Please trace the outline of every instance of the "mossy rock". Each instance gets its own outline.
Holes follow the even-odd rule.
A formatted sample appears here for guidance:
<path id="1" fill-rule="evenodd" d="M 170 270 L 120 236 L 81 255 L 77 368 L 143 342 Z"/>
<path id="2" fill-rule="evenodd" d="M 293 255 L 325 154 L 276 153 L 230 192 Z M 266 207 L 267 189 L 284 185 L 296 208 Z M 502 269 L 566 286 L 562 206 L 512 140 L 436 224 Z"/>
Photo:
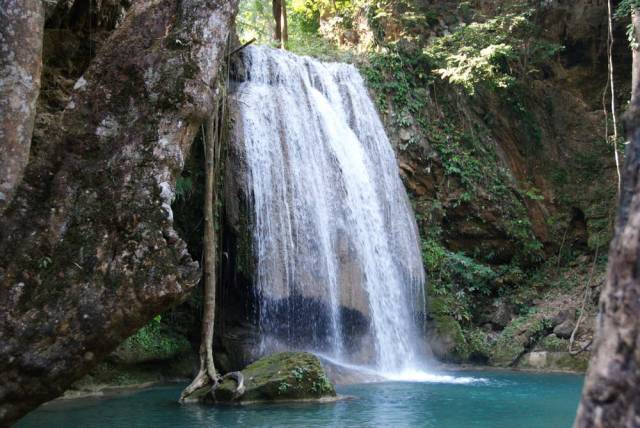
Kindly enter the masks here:
<path id="1" fill-rule="evenodd" d="M 242 372 L 244 376 L 246 392 L 239 398 L 233 401 L 233 394 L 236 383 L 232 380 L 225 380 L 215 392 L 216 401 L 223 402 L 235 401 L 240 402 L 264 402 L 302 400 L 310 400 L 335 397 L 337 392 L 327 377 L 319 359 L 313 354 L 301 352 L 284 352 L 271 355 L 263 358 L 246 367 Z"/>
<path id="2" fill-rule="evenodd" d="M 567 352 L 558 352 L 554 354 L 554 365 L 557 369 L 562 370 L 577 372 L 586 372 L 589 364 L 590 354 L 588 353 L 583 353 L 573 356 Z"/>
<path id="3" fill-rule="evenodd" d="M 560 338 L 554 334 L 552 334 L 545 337 L 539 341 L 536 345 L 534 350 L 537 351 L 562 352 L 566 352 L 569 348 L 569 340 Z"/>
<path id="4" fill-rule="evenodd" d="M 519 358 L 529 349 L 535 345 L 539 338 L 547 335 L 550 329 L 550 321 L 542 316 L 532 315 L 526 315 L 518 318 L 511 322 L 502 332 L 492 347 L 490 354 L 490 365 L 505 367 L 511 366 L 517 363 Z"/>
<path id="5" fill-rule="evenodd" d="M 444 361 L 458 362 L 467 359 L 469 355 L 468 346 L 462 329 L 458 321 L 452 316 L 434 313 L 433 315 L 433 331 L 430 338 L 432 350 L 437 358 Z"/>
<path id="6" fill-rule="evenodd" d="M 583 353 L 573 356 L 568 352 L 535 351 L 525 354 L 518 364 L 518 367 L 530 369 L 558 371 L 581 372 L 585 372 L 588 366 L 589 358 L 589 353 Z"/>
<path id="7" fill-rule="evenodd" d="M 490 361 L 491 365 L 504 367 L 512 365 L 525 351 L 525 347 L 527 343 L 528 339 L 525 335 L 513 335 L 508 332 L 503 332 L 493 346 L 490 355 Z"/>

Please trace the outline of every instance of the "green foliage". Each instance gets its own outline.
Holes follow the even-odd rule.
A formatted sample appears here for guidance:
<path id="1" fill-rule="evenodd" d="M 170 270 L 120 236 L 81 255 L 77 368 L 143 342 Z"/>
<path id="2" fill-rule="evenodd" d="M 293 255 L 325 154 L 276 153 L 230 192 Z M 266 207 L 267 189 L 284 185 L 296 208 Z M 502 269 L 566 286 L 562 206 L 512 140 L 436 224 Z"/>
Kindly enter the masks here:
<path id="1" fill-rule="evenodd" d="M 318 32 L 321 6 L 320 2 L 309 0 L 292 0 L 291 3 L 289 16 L 292 22 L 296 25 L 298 30 L 305 33 L 314 34 Z"/>
<path id="2" fill-rule="evenodd" d="M 524 191 L 524 196 L 531 200 L 536 201 L 542 201 L 544 200 L 544 196 L 540 193 L 540 189 L 539 189 L 535 187 L 530 187 L 530 188 Z"/>
<path id="3" fill-rule="evenodd" d="M 569 343 L 567 339 L 562 339 L 553 334 L 547 336 L 540 340 L 536 346 L 536 348 L 541 350 L 553 352 L 560 352 L 567 351 L 569 347 Z"/>
<path id="4" fill-rule="evenodd" d="M 614 17 L 618 19 L 629 17 L 634 9 L 640 8 L 640 0 L 621 0 L 618 5 L 615 12 Z"/>
<path id="5" fill-rule="evenodd" d="M 560 46 L 539 39 L 540 29 L 530 21 L 534 10 L 516 6 L 504 13 L 492 18 L 460 27 L 450 35 L 439 38 L 424 51 L 434 66 L 434 73 L 453 84 L 461 87 L 472 96 L 480 85 L 495 90 L 511 88 L 517 79 L 531 76 L 539 72 L 537 68 L 560 50 Z"/>
<path id="6" fill-rule="evenodd" d="M 176 189 L 175 194 L 177 199 L 188 199 L 193 191 L 194 186 L 193 181 L 191 177 L 184 177 L 180 176 L 176 181 Z"/>
<path id="7" fill-rule="evenodd" d="M 162 359 L 171 358 L 185 351 L 190 349 L 190 345 L 184 337 L 175 335 L 162 323 L 162 319 L 159 314 L 152 321 L 122 343 L 117 352 L 130 359 Z"/>
<path id="8" fill-rule="evenodd" d="M 236 20 L 238 30 L 238 34 L 242 42 L 255 38 L 261 44 L 269 44 L 272 42 L 273 22 L 273 18 L 271 4 L 271 0 L 241 0 L 239 6 L 239 11 Z"/>
<path id="9" fill-rule="evenodd" d="M 618 5 L 614 14 L 614 18 L 620 20 L 624 19 L 628 19 L 634 10 L 640 9 L 640 0 L 622 0 Z M 627 37 L 631 48 L 636 50 L 640 48 L 640 41 L 637 40 L 634 27 L 632 23 L 628 23 L 626 31 Z"/>
<path id="10" fill-rule="evenodd" d="M 524 213 L 523 216 L 512 219 L 507 222 L 507 231 L 509 235 L 517 239 L 522 243 L 524 255 L 530 258 L 530 261 L 540 261 L 542 257 L 541 251 L 543 247 L 542 243 L 536 238 L 532 231 L 532 226 L 531 222 L 527 216 Z"/>
<path id="11" fill-rule="evenodd" d="M 472 328 L 463 332 L 467 346 L 467 350 L 466 351 L 471 359 L 487 359 L 491 348 L 488 336 L 486 333 L 478 328 Z"/>
<path id="12" fill-rule="evenodd" d="M 456 321 L 470 321 L 472 307 L 479 302 L 481 296 L 486 296 L 491 294 L 497 274 L 490 267 L 481 264 L 460 252 L 452 252 L 446 249 L 436 240 L 432 238 L 423 240 L 423 259 L 426 271 L 432 274 L 428 282 L 428 295 L 439 299 L 433 302 L 437 307 L 431 307 L 434 311 L 453 316 Z"/>
<path id="13" fill-rule="evenodd" d="M 53 261 L 51 257 L 47 256 L 43 256 L 38 262 L 38 267 L 43 270 L 45 270 L 52 265 Z"/>
<path id="14" fill-rule="evenodd" d="M 279 384 L 278 388 L 278 392 L 279 394 L 283 394 L 287 392 L 292 386 L 292 385 L 284 381 L 283 381 Z"/>
<path id="15" fill-rule="evenodd" d="M 334 390 L 333 386 L 324 372 L 318 381 L 313 381 L 311 387 L 312 392 L 319 394 L 326 394 L 330 393 Z"/>
<path id="16" fill-rule="evenodd" d="M 409 55 L 397 49 L 380 52 L 373 52 L 369 54 L 367 63 L 362 70 L 370 88 L 376 93 L 378 108 L 385 110 L 389 101 L 395 106 L 402 107 L 396 111 L 403 117 L 405 109 L 408 113 L 415 114 L 421 112 L 426 106 L 426 98 L 420 95 L 423 91 L 419 90 L 425 87 L 430 83 L 427 69 L 428 65 L 423 54 Z"/>
<path id="17" fill-rule="evenodd" d="M 452 176 L 457 176 L 461 181 L 464 187 L 471 191 L 475 190 L 476 185 L 486 178 L 496 174 L 485 175 L 489 171 L 484 171 L 485 167 L 494 163 L 484 165 L 480 162 L 484 154 L 476 148 L 477 141 L 474 136 L 459 127 L 455 126 L 450 120 L 444 120 L 434 124 L 426 124 L 425 129 L 429 139 L 433 144 L 442 162 L 446 174 Z M 465 202 L 463 197 L 460 202 Z"/>
<path id="18" fill-rule="evenodd" d="M 408 142 L 404 142 L 398 147 L 402 151 L 417 150 L 420 157 L 418 141 L 424 138 L 437 154 L 447 177 L 459 180 L 464 190 L 456 200 L 453 207 L 474 201 L 482 189 L 489 190 L 489 194 L 484 196 L 501 208 L 507 231 L 511 237 L 521 242 L 522 255 L 528 262 L 540 260 L 542 246 L 533 233 L 527 210 L 523 203 L 525 199 L 539 200 L 542 196 L 533 187 L 523 193 L 513 186 L 509 172 L 500 165 L 487 130 L 476 124 L 469 124 L 458 103 L 452 103 L 450 98 L 444 97 L 433 102 L 429 88 L 437 86 L 439 94 L 450 90 L 444 82 L 435 80 L 431 70 L 428 56 L 420 52 L 408 52 L 395 48 L 369 54 L 368 61 L 361 69 L 375 95 L 379 110 L 392 112 L 398 128 L 407 128 L 415 122 L 419 127 L 421 135 L 413 135 Z M 521 101 L 512 103 L 519 106 L 519 116 L 526 117 L 533 123 Z M 436 108 L 442 110 L 438 118 L 433 119 L 430 112 Z M 540 130 L 533 125 L 528 128 Z"/>
<path id="19" fill-rule="evenodd" d="M 303 380 L 305 375 L 308 371 L 309 370 L 305 367 L 299 366 L 295 367 L 291 370 L 291 373 L 295 379 L 299 382 Z"/>
<path id="20" fill-rule="evenodd" d="M 286 49 L 301 55 L 307 55 L 324 59 L 344 59 L 346 54 L 340 51 L 328 40 L 319 35 L 319 22 L 320 12 L 333 7 L 334 2 L 305 0 L 286 0 L 288 15 L 288 29 L 289 41 Z M 273 40 L 273 32 L 274 22 L 270 0 L 241 0 L 236 22 L 240 39 L 245 42 L 254 38 L 260 44 L 276 46 Z M 351 1 L 337 1 L 334 6 L 342 13 L 350 8 Z M 334 11 L 330 13 L 338 13 Z"/>

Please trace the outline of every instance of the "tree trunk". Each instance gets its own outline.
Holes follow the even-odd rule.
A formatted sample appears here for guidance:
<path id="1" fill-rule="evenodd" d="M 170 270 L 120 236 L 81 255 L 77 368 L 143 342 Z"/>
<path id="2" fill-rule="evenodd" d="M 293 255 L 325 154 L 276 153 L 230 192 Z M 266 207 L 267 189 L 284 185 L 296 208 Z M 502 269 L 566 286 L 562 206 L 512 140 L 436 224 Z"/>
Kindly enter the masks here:
<path id="1" fill-rule="evenodd" d="M 200 370 L 189 386 L 181 393 L 180 402 L 199 401 L 209 392 L 214 392 L 218 385 L 220 379 L 232 378 L 236 383 L 235 398 L 244 393 L 244 379 L 241 372 L 231 372 L 220 378 L 215 368 L 213 354 L 213 341 L 215 322 L 217 282 L 216 266 L 217 258 L 218 239 L 215 227 L 216 215 L 218 211 L 219 193 L 221 173 L 224 161 L 223 156 L 227 139 L 227 96 L 228 76 L 218 82 L 219 99 L 212 115 L 207 122 L 206 131 L 204 135 L 205 168 L 204 227 L 203 247 L 204 251 L 204 303 L 199 354 L 200 358 Z M 223 69 L 228 73 L 228 63 Z"/>
<path id="2" fill-rule="evenodd" d="M 214 85 L 238 0 L 137 0 L 77 83 L 61 118 L 64 133 L 50 135 L 49 149 L 33 153 L 18 191 L 0 219 L 0 333 L 0 426 L 8 425 L 38 405 L 59 395 L 120 343 L 162 311 L 185 298 L 198 281 L 199 271 L 173 227 L 171 204 L 175 180 L 199 126 L 212 114 Z"/>
<path id="3" fill-rule="evenodd" d="M 626 128 L 629 138 L 623 171 L 623 180 L 616 223 L 615 235 L 610 247 L 607 280 L 600 298 L 600 307 L 595 344 L 576 421 L 573 427 L 608 427 L 615 428 L 640 426 L 640 271 L 638 267 L 640 260 L 640 100 L 636 90 L 626 120 Z M 635 62 L 633 73 L 636 80 L 640 71 Z"/>
<path id="4" fill-rule="evenodd" d="M 638 86 L 640 83 L 640 9 L 634 9 L 631 14 L 631 18 L 633 29 L 634 40 L 632 42 L 633 65 L 632 70 L 632 98 L 634 98 L 640 93 L 640 89 Z"/>
<path id="5" fill-rule="evenodd" d="M 282 14 L 283 0 L 272 0 L 272 9 L 273 17 L 275 22 L 274 31 L 274 40 L 277 42 L 278 46 L 282 48 Z"/>
<path id="6" fill-rule="evenodd" d="M 42 46 L 45 12 L 42 0 L 0 0 L 0 180 L 0 216 L 10 203 L 21 180 L 28 161 L 40 84 L 40 79 L 42 64 Z"/>
<path id="7" fill-rule="evenodd" d="M 213 359 L 213 339 L 215 322 L 216 296 L 216 260 L 217 240 L 215 230 L 215 214 L 214 208 L 217 204 L 216 172 L 218 159 L 216 159 L 216 146 L 217 140 L 216 135 L 217 110 L 207 122 L 206 131 L 204 136 L 205 156 L 205 166 L 204 227 L 203 247 L 204 255 L 203 277 L 204 289 L 204 299 L 201 334 L 201 340 L 199 352 L 200 362 L 200 368 L 199 372 L 191 383 L 181 394 L 180 401 L 183 402 L 195 397 L 196 399 L 207 393 L 218 385 L 218 378 Z"/>
<path id="8" fill-rule="evenodd" d="M 286 50 L 288 46 L 288 25 L 286 5 L 286 0 L 282 0 L 281 15 L 280 17 L 281 21 L 282 35 L 281 48 Z"/>

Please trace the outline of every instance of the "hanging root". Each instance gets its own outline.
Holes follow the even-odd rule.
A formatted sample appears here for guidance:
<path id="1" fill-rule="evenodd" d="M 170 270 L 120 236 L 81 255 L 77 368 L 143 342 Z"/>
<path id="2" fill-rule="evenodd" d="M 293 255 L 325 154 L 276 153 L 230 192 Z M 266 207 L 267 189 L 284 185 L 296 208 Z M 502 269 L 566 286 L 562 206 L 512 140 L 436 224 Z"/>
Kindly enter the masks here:
<path id="1" fill-rule="evenodd" d="M 215 368 L 213 353 L 213 341 L 215 320 L 216 298 L 216 251 L 219 245 L 215 227 L 215 216 L 218 205 L 218 191 L 223 161 L 224 147 L 228 138 L 226 133 L 228 128 L 226 90 L 229 78 L 229 53 L 226 66 L 222 67 L 218 75 L 221 80 L 224 74 L 226 80 L 217 82 L 221 92 L 212 113 L 202 131 L 205 153 L 205 169 L 206 173 L 204 207 L 204 228 L 203 245 L 204 249 L 203 266 L 203 276 L 204 296 L 200 351 L 200 369 L 197 375 L 190 385 L 183 390 L 179 399 L 180 403 L 201 401 L 210 393 L 215 402 L 215 391 L 223 380 L 228 378 L 236 381 L 236 388 L 233 394 L 233 399 L 239 398 L 245 391 L 243 375 L 239 372 L 231 372 L 220 378 Z M 248 43 L 232 52 L 233 54 L 248 44 Z M 229 48 L 227 40 L 227 52 Z"/>
<path id="2" fill-rule="evenodd" d="M 593 337 L 585 346 L 578 350 L 573 350 L 573 345 L 579 328 L 584 318 L 586 305 L 588 299 L 590 295 L 590 287 L 594 273 L 597 261 L 599 249 L 599 245 L 596 249 L 588 280 L 585 286 L 585 292 L 584 290 L 583 300 L 580 311 L 580 315 L 572 332 L 570 338 L 568 351 L 570 355 L 575 356 L 587 350 L 593 341 Z"/>
<path id="3" fill-rule="evenodd" d="M 236 383 L 236 388 L 233 394 L 233 398 L 234 400 L 240 397 L 244 394 L 245 390 L 244 381 L 244 377 L 242 373 L 238 371 L 232 372 L 225 374 L 222 378 L 222 380 L 229 379 L 233 379 Z"/>

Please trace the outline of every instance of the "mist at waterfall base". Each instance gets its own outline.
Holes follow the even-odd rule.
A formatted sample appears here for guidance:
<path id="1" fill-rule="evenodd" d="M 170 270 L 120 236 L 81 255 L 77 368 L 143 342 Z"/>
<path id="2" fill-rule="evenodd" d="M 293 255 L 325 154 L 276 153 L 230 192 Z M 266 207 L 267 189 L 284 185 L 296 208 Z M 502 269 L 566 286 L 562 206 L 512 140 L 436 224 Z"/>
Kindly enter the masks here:
<path id="1" fill-rule="evenodd" d="M 395 155 L 361 76 L 353 65 L 322 62 L 266 47 L 250 47 L 243 50 L 240 76 L 232 91 L 231 111 L 235 125 L 232 142 L 243 146 L 247 191 L 251 195 L 253 244 L 257 262 L 254 288 L 259 305 L 260 355 L 286 349 L 299 349 L 312 351 L 337 364 L 364 366 L 388 378 L 403 379 L 430 379 L 423 366 L 427 346 L 418 329 L 424 316 L 424 272 L 421 259 L 420 241 L 413 212 L 401 180 Z"/>

